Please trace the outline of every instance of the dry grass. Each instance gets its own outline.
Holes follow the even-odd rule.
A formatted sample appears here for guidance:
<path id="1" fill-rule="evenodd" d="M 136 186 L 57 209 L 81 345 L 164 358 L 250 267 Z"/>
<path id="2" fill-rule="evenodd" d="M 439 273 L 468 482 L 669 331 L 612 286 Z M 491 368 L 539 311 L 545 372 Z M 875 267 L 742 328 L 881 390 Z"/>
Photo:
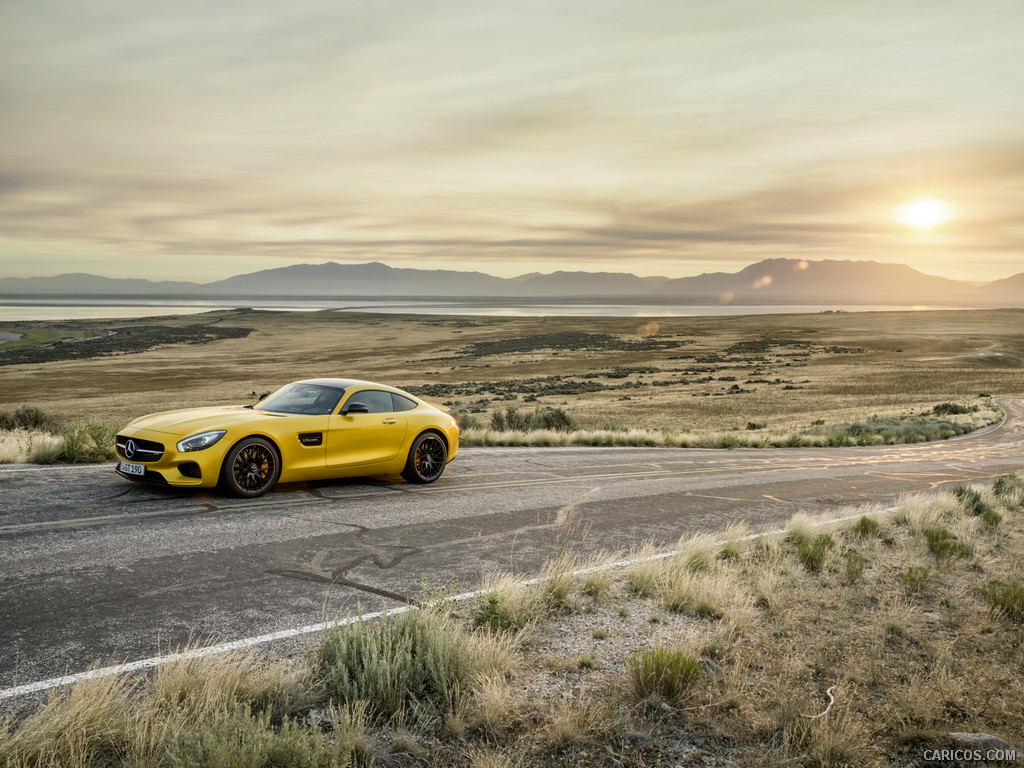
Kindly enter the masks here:
<path id="1" fill-rule="evenodd" d="M 510 577 L 493 578 L 475 604 L 447 605 L 452 613 L 410 613 L 328 634 L 320 650 L 302 662 L 263 660 L 252 654 L 179 660 L 135 681 L 112 677 L 79 683 L 37 711 L 0 721 L 0 764 L 18 767 L 55 764 L 80 766 L 417 764 L 483 766 L 680 765 L 700 757 L 706 764 L 827 766 L 913 764 L 923 749 L 943 747 L 950 731 L 987 732 L 1017 743 L 1024 732 L 1024 653 L 1022 649 L 1024 520 L 1014 477 L 974 490 L 1003 517 L 994 527 L 952 495 L 909 496 L 892 515 L 862 509 L 880 528 L 849 521 L 850 509 L 826 519 L 795 515 L 784 532 L 750 538 L 740 525 L 718 535 L 686 536 L 668 558 L 645 547 L 641 562 L 607 571 L 591 570 L 612 560 L 608 554 L 582 561 L 564 541 L 542 579 L 527 585 Z M 970 546 L 963 558 L 944 558 L 929 551 L 925 532 L 941 524 Z M 816 569 L 809 569 L 798 546 L 827 534 L 835 543 Z M 488 596 L 499 595 L 506 626 L 479 620 L 494 610 Z M 333 731 L 310 727 L 300 716 L 314 706 Z M 855 548 L 864 563 L 856 579 L 850 579 L 847 553 Z M 528 625 L 529 635 L 506 629 Z"/>
<path id="2" fill-rule="evenodd" d="M 635 319 L 619 317 L 509 318 L 454 318 L 326 312 L 259 313 L 227 312 L 145 320 L 154 324 L 183 325 L 204 322 L 256 329 L 249 337 L 198 345 L 172 345 L 115 357 L 45 363 L 47 386 L 39 387 L 34 365 L 0 366 L 0 412 L 29 402 L 65 419 L 95 417 L 119 421 L 171 407 L 247 402 L 250 393 L 268 390 L 301 376 L 350 376 L 432 391 L 426 398 L 472 411 L 487 425 L 493 411 L 547 405 L 567 407 L 594 440 L 682 442 L 701 448 L 738 443 L 785 446 L 790 441 L 822 441 L 814 422 L 824 420 L 823 428 L 870 418 L 896 418 L 931 412 L 937 404 L 983 405 L 982 393 L 1022 397 L 1024 385 L 1015 362 L 1024 357 L 1023 310 L 773 315 L 659 319 L 658 348 L 642 344 Z M 614 345 L 522 351 L 502 350 L 501 341 L 574 332 L 611 335 Z M 1 331 L 95 333 L 140 322 L 132 321 L 81 321 L 63 332 L 52 322 Z M 470 347 L 477 342 L 497 342 L 499 346 L 477 353 Z M 1002 356 L 979 353 L 994 343 Z M 986 411 L 954 418 L 979 420 Z M 770 340 L 760 351 L 742 348 Z"/>

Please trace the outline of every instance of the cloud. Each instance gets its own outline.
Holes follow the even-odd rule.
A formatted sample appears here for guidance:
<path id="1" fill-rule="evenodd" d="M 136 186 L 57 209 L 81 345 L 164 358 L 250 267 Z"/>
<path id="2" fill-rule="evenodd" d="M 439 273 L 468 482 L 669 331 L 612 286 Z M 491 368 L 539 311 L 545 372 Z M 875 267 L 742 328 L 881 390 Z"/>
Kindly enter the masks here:
<path id="1" fill-rule="evenodd" d="M 924 252 L 889 221 L 887 210 L 922 192 L 947 196 L 957 213 L 931 252 L 986 255 L 1019 253 L 1024 241 L 1012 204 L 1023 181 L 1024 60 L 1016 54 L 1024 25 L 1013 1 L 995 0 L 985 14 L 954 3 L 928 9 L 908 0 L 838 4 L 736 0 L 714 4 L 589 2 L 490 4 L 458 0 L 340 4 L 335 2 L 134 4 L 42 0 L 8 7 L 0 37 L 0 221 L 7 250 L 46 241 L 51 254 L 106 248 L 111 262 L 144 254 L 295 257 L 437 262 L 509 269 L 509 261 L 566 267 L 627 258 L 680 274 L 715 260 L 740 266 L 764 255 L 917 258 Z"/>

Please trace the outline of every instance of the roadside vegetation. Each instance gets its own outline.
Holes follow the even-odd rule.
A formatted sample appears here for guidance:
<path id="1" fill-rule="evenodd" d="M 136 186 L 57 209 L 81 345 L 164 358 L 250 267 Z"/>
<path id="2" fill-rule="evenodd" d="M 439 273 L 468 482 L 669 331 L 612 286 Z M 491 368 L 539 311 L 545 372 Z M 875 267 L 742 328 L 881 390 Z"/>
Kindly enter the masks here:
<path id="1" fill-rule="evenodd" d="M 27 462 L 39 464 L 68 463 L 94 463 L 107 461 L 115 458 L 114 443 L 116 433 L 120 427 L 113 422 L 88 419 L 66 423 L 37 407 L 22 405 L 10 412 L 0 412 L 0 463 Z"/>
<path id="2" fill-rule="evenodd" d="M 1024 730 L 1024 482 L 1015 474 L 987 483 L 903 498 L 895 510 L 846 509 L 827 519 L 798 514 L 779 532 L 750 532 L 742 525 L 682 538 L 671 553 L 644 546 L 628 555 L 585 554 L 572 519 L 567 519 L 538 580 L 493 573 L 472 600 L 454 600 L 452 588 L 433 591 L 427 606 L 330 629 L 296 658 L 268 658 L 253 651 L 171 660 L 147 675 L 96 678 L 56 692 L 42 706 L 16 705 L 0 723 L 0 766 L 211 766 L 446 765 L 476 767 L 700 765 L 759 766 L 876 766 L 920 763 L 924 749 L 960 748 L 951 733 L 985 733 L 1014 742 Z"/>
<path id="3" fill-rule="evenodd" d="M 985 407 L 967 407 L 946 403 L 936 405 L 932 411 L 900 419 L 885 419 L 873 416 L 861 422 L 828 427 L 817 424 L 801 432 L 785 435 L 773 434 L 753 422 L 745 431 L 678 432 L 628 428 L 609 422 L 600 429 L 584 429 L 578 419 L 567 409 L 557 406 L 535 406 L 529 410 L 510 406 L 492 413 L 487 427 L 477 415 L 465 409 L 451 410 L 462 428 L 460 443 L 471 446 L 569 446 L 620 447 L 777 448 L 865 445 L 888 445 L 940 440 L 966 433 L 998 421 L 1002 413 L 986 399 Z M 11 412 L 0 412 L 0 463 L 26 462 L 40 464 L 69 463 L 97 463 L 115 459 L 114 442 L 120 423 L 92 418 L 67 423 L 35 406 L 21 405 Z M 935 414 L 962 414 L 966 421 L 953 421 Z"/>
<path id="4" fill-rule="evenodd" d="M 987 397 L 983 406 L 973 405 L 968 407 L 946 403 L 939 404 L 929 411 L 896 418 L 873 416 L 858 422 L 825 425 L 823 420 L 818 420 L 805 429 L 785 434 L 774 433 L 763 424 L 749 422 L 745 430 L 676 431 L 629 428 L 610 422 L 599 429 L 584 429 L 572 413 L 560 407 L 536 406 L 530 411 L 510 406 L 491 414 L 489 426 L 471 412 L 459 408 L 452 412 L 461 425 L 461 444 L 476 446 L 622 446 L 724 448 L 780 448 L 891 445 L 936 441 L 962 435 L 1000 421 L 1002 414 Z M 949 413 L 962 415 L 962 421 L 945 418 Z"/>

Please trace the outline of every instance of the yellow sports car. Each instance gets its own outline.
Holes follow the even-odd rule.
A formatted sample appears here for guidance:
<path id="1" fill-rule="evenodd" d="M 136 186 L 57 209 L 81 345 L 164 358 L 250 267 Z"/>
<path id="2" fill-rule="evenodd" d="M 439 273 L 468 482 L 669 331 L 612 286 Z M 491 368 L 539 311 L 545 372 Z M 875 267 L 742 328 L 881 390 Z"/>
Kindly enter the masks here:
<path id="1" fill-rule="evenodd" d="M 186 488 L 210 488 L 218 486 L 239 497 L 255 498 L 269 491 L 277 483 L 382 474 L 400 474 L 411 483 L 430 483 L 438 479 L 458 451 L 459 427 L 452 416 L 404 391 L 376 383 L 347 379 L 310 379 L 289 384 L 249 405 L 197 408 L 156 413 L 132 421 L 116 436 L 117 472 L 128 479 Z"/>

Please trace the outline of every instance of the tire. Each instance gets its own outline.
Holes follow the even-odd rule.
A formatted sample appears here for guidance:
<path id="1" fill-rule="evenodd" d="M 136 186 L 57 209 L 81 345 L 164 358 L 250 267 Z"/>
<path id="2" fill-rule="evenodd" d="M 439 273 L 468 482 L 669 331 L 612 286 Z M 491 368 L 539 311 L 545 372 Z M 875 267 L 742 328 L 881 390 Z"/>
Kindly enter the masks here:
<path id="1" fill-rule="evenodd" d="M 432 483 L 442 476 L 447 462 L 447 447 L 441 436 L 435 432 L 425 432 L 416 438 L 411 447 L 406 465 L 401 474 L 404 479 L 411 483 L 420 484 Z"/>
<path id="2" fill-rule="evenodd" d="M 280 460 L 274 446 L 266 440 L 258 437 L 250 437 L 242 440 L 229 450 L 221 469 L 221 485 L 228 492 L 240 498 L 257 498 L 272 489 L 280 476 L 281 469 Z"/>

